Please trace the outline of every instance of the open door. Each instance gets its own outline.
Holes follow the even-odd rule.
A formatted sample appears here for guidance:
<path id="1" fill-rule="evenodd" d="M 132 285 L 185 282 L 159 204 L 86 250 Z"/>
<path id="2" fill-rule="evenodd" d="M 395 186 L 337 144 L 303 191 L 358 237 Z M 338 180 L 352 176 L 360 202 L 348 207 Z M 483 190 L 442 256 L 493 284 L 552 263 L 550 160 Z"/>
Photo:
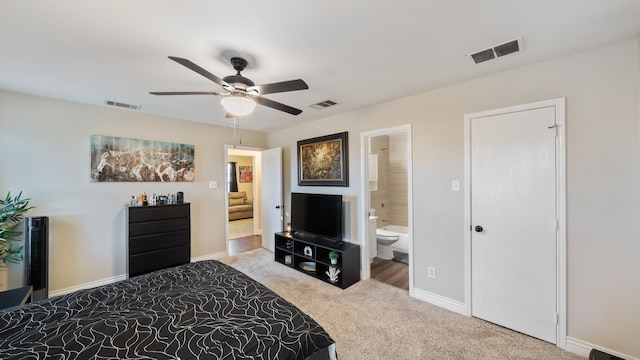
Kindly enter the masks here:
<path id="1" fill-rule="evenodd" d="M 283 197 L 282 166 L 282 149 L 279 147 L 262 151 L 262 213 L 263 219 L 262 246 L 272 252 L 275 252 L 275 233 L 283 230 L 283 210 L 284 206 Z"/>

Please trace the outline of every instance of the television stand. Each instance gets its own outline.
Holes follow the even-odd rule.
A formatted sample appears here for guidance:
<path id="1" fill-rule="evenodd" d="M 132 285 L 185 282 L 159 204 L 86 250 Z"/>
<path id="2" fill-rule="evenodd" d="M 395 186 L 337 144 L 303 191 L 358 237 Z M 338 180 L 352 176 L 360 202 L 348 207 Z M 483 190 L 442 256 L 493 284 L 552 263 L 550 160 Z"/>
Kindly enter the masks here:
<path id="1" fill-rule="evenodd" d="M 308 275 L 343 289 L 348 287 L 360 280 L 360 249 L 359 245 L 349 243 L 341 241 L 335 242 L 330 242 L 322 239 L 314 240 L 312 236 L 305 236 L 301 233 L 292 234 L 288 232 L 280 232 L 275 234 L 275 261 L 295 269 Z M 338 275 L 337 281 L 332 282 L 326 273 L 330 267 L 335 267 L 341 271 Z M 332 251 L 338 252 L 338 257 L 337 264 L 332 264 L 328 254 Z"/>

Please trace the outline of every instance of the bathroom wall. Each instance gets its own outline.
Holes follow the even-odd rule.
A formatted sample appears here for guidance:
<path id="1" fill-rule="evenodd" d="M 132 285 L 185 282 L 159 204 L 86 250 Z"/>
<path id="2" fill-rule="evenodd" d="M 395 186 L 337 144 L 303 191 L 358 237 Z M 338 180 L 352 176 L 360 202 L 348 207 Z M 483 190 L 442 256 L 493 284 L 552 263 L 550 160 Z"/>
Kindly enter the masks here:
<path id="1" fill-rule="evenodd" d="M 407 153 L 407 141 L 406 134 L 390 134 L 371 138 L 371 153 L 378 153 L 378 187 L 376 191 L 371 191 L 371 208 L 375 209 L 378 220 L 378 227 L 383 227 L 390 224 L 404 226 L 408 226 L 408 188 L 407 184 L 408 174 L 407 166 L 408 162 Z"/>
<path id="2" fill-rule="evenodd" d="M 407 168 L 408 164 L 407 145 L 407 137 L 403 132 L 398 134 L 392 134 L 388 136 L 389 140 L 389 188 L 390 214 L 389 219 L 392 225 L 408 226 L 408 172 Z"/>
<path id="3" fill-rule="evenodd" d="M 391 209 L 390 192 L 390 172 L 389 149 L 390 138 L 386 135 L 371 137 L 371 153 L 378 153 L 378 185 L 377 190 L 370 192 L 370 202 L 371 208 L 375 209 L 375 215 L 378 216 L 377 223 L 377 227 L 382 227 L 390 224 L 390 213 Z"/>

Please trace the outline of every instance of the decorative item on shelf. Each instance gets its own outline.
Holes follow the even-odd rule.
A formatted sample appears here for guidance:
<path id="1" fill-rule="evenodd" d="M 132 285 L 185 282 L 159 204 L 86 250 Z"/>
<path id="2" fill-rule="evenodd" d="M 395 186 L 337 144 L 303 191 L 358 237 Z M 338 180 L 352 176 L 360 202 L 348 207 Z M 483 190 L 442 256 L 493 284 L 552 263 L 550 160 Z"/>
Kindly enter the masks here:
<path id="1" fill-rule="evenodd" d="M 314 262 L 301 262 L 299 265 L 302 269 L 308 272 L 315 272 L 316 270 L 316 263 Z"/>
<path id="2" fill-rule="evenodd" d="M 294 243 L 292 239 L 288 239 L 286 242 L 285 247 L 287 250 L 291 250 L 293 247 Z"/>
<path id="3" fill-rule="evenodd" d="M 328 256 L 330 260 L 333 265 L 337 264 L 338 259 L 339 257 L 339 253 L 336 251 L 332 250 L 329 254 Z"/>
<path id="4" fill-rule="evenodd" d="M 292 263 L 292 256 L 290 255 L 285 255 L 284 261 L 286 265 L 291 265 Z"/>
<path id="5" fill-rule="evenodd" d="M 303 250 L 304 255 L 310 257 L 314 256 L 313 255 L 313 252 L 311 247 L 309 246 L 305 246 Z"/>
<path id="6" fill-rule="evenodd" d="M 337 282 L 339 278 L 338 275 L 341 271 L 341 270 L 336 267 L 330 266 L 328 270 L 329 271 L 324 272 L 328 275 L 329 279 L 329 281 L 333 283 Z"/>

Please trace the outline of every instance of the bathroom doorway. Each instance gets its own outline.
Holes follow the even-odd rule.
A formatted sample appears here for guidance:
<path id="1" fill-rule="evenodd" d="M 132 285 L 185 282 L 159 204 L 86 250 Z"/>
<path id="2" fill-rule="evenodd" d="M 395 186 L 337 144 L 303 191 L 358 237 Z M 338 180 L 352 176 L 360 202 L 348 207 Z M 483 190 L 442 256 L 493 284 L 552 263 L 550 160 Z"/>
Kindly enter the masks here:
<path id="1" fill-rule="evenodd" d="M 366 236 L 362 246 L 362 271 L 363 279 L 372 278 L 412 292 L 413 276 L 412 264 L 413 260 L 412 180 L 411 129 L 410 125 L 402 126 L 371 131 L 361 134 L 363 167 L 361 212 Z"/>

